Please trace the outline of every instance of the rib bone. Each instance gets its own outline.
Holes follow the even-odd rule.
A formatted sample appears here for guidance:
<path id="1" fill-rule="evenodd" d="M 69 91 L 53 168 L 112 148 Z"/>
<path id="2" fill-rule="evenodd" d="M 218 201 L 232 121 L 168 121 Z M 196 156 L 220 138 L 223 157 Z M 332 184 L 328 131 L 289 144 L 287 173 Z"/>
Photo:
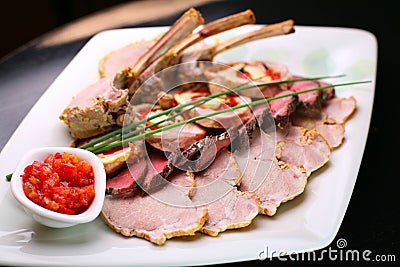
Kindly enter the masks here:
<path id="1" fill-rule="evenodd" d="M 236 36 L 224 42 L 217 44 L 211 46 L 204 49 L 198 50 L 195 51 L 196 55 L 192 54 L 193 52 L 191 51 L 181 59 L 186 62 L 195 60 L 200 61 L 212 61 L 215 56 L 220 53 L 227 50 L 249 42 L 261 39 L 293 33 L 295 32 L 294 27 L 294 21 L 290 19 L 282 22 L 273 24 L 267 25 L 257 30 Z"/>
<path id="2" fill-rule="evenodd" d="M 202 15 L 198 11 L 193 8 L 191 8 L 181 16 L 159 40 L 136 62 L 134 66 L 124 68 L 118 73 L 116 75 L 114 79 L 114 84 L 117 88 L 122 89 L 128 88 L 147 67 L 161 56 L 167 52 L 171 47 L 191 33 L 192 31 L 204 22 Z"/>
<path id="3" fill-rule="evenodd" d="M 185 49 L 198 42 L 206 38 L 228 30 L 232 29 L 248 24 L 255 23 L 255 16 L 252 10 L 246 10 L 246 11 L 231 15 L 211 22 L 205 25 L 203 28 L 196 32 L 191 34 L 175 45 L 157 62 L 154 73 L 159 71 L 178 62 L 179 60 L 179 56 Z"/>

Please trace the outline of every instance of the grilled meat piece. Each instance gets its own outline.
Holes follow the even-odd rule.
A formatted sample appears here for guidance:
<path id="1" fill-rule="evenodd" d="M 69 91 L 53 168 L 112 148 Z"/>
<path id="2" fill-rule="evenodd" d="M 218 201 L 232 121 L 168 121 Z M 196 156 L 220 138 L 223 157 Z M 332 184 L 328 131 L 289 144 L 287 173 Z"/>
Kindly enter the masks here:
<path id="1" fill-rule="evenodd" d="M 290 97 L 286 97 L 270 101 L 269 103 L 271 112 L 275 120 L 277 125 L 281 128 L 283 128 L 289 123 L 290 115 L 296 110 L 298 102 L 298 97 L 296 96 L 288 96 Z M 288 94 L 292 92 L 294 92 L 289 90 L 285 90 L 275 95 L 276 96 L 280 96 Z"/>

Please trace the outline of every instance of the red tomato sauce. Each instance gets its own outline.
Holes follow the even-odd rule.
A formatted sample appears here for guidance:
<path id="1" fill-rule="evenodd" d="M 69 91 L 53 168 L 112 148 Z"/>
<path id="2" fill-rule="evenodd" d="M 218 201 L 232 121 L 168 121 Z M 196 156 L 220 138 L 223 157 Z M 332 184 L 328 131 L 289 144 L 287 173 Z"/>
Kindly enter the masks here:
<path id="1" fill-rule="evenodd" d="M 83 212 L 89 207 L 95 196 L 94 185 L 94 174 L 92 166 L 88 162 L 83 160 L 79 160 L 75 154 L 63 153 L 49 154 L 44 161 L 35 161 L 24 169 L 24 174 L 21 175 L 22 179 L 24 193 L 33 202 L 47 209 L 65 214 L 79 214 Z"/>

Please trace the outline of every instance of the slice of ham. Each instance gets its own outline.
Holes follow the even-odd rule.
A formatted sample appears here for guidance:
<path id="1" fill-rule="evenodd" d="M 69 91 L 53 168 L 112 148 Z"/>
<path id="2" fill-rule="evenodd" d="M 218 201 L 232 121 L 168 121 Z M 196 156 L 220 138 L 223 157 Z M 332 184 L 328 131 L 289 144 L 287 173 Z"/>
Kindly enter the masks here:
<path id="1" fill-rule="evenodd" d="M 253 191 L 260 199 L 260 213 L 272 216 L 277 212 L 277 209 L 281 204 L 290 200 L 301 194 L 304 190 L 307 183 L 307 178 L 308 176 L 305 171 L 301 166 L 287 164 L 273 160 L 268 174 L 263 182 L 257 189 Z M 257 175 L 256 173 L 250 171 L 243 175 L 242 185 L 240 187 L 240 191 L 248 191 L 251 185 L 253 175 Z M 256 165 L 256 162 L 252 163 Z"/>
<path id="2" fill-rule="evenodd" d="M 315 130 L 308 130 L 302 127 L 290 126 L 283 129 L 277 128 L 276 135 L 276 144 L 278 149 L 276 157 L 280 160 L 286 163 L 296 165 L 300 165 L 304 167 L 308 175 L 312 172 L 321 167 L 328 161 L 331 153 L 330 147 L 325 138 Z"/>
<path id="3" fill-rule="evenodd" d="M 258 198 L 255 194 L 248 192 L 239 192 L 236 187 L 241 181 L 241 174 L 234 156 L 226 149 L 220 151 L 212 164 L 208 168 L 201 172 L 195 174 L 196 188 L 196 192 L 192 198 L 193 203 L 208 203 L 208 218 L 201 230 L 204 233 L 211 236 L 216 236 L 220 233 L 229 229 L 235 229 L 245 227 L 251 224 L 252 220 L 256 217 L 259 211 L 259 202 Z"/>
<path id="4" fill-rule="evenodd" d="M 288 164 L 277 160 L 274 156 L 275 147 L 274 140 L 267 134 L 259 130 L 254 132 L 251 144 L 250 151 L 239 151 L 237 155 L 239 165 L 243 173 L 242 183 L 239 188 L 240 191 L 245 192 L 249 191 L 254 193 L 260 198 L 260 213 L 271 216 L 275 214 L 280 204 L 292 199 L 303 192 L 306 185 L 308 176 L 305 170 L 301 165 Z"/>
<path id="5" fill-rule="evenodd" d="M 311 116 L 307 113 L 297 112 L 292 115 L 290 119 L 293 125 L 303 127 L 309 130 L 315 129 L 326 139 L 331 148 L 335 148 L 339 147 L 342 143 L 344 138 L 345 130 L 344 123 L 354 112 L 356 108 L 356 101 L 353 96 L 348 98 L 334 98 L 326 102 L 323 107 L 321 113 Z"/>
<path id="6" fill-rule="evenodd" d="M 119 198 L 106 197 L 101 214 L 102 220 L 116 232 L 128 237 L 137 236 L 148 240 L 158 245 L 163 245 L 167 239 L 174 237 L 194 235 L 196 231 L 200 230 L 207 218 L 208 213 L 206 206 L 192 207 L 179 207 L 165 204 L 155 199 L 149 195 L 143 195 L 139 193 L 135 193 L 128 197 L 117 197 Z M 187 196 L 187 201 L 190 202 L 190 200 Z"/>
<path id="7" fill-rule="evenodd" d="M 356 103 L 357 105 L 356 99 L 352 96 L 351 96 L 347 98 L 334 98 L 328 101 L 327 101 L 322 110 L 323 113 L 327 114 L 327 115 L 330 119 L 334 119 L 337 123 L 343 123 L 353 114 L 356 109 Z"/>
<path id="8" fill-rule="evenodd" d="M 342 144 L 344 137 L 345 132 L 345 128 L 343 124 L 336 123 L 336 121 L 331 119 L 327 117 L 327 115 L 322 113 L 314 116 L 309 116 L 306 114 L 298 113 L 294 113 L 290 119 L 293 125 L 303 127 L 309 130 L 313 130 L 314 129 L 318 131 L 326 140 L 331 148 L 337 148 Z"/>
<path id="9" fill-rule="evenodd" d="M 260 207 L 260 203 L 257 195 L 249 192 L 242 192 L 236 189 L 236 187 L 233 187 L 227 194 L 217 201 L 208 205 L 208 218 L 201 230 L 204 233 L 211 236 L 218 236 L 220 233 L 229 229 L 237 229 L 246 227 L 250 225 L 255 217 L 258 215 Z"/>

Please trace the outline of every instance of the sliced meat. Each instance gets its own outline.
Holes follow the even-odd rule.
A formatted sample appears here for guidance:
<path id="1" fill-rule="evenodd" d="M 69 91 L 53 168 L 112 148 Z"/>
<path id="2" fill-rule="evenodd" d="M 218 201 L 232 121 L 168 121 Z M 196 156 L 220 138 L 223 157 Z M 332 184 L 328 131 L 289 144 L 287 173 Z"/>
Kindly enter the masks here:
<path id="1" fill-rule="evenodd" d="M 320 91 L 313 91 L 311 92 L 303 93 L 298 95 L 298 100 L 301 105 L 301 107 L 305 112 L 314 113 L 318 113 L 321 111 L 322 105 L 322 92 Z M 299 81 L 295 82 L 290 86 L 290 90 L 297 92 L 301 92 L 307 90 L 319 87 L 320 85 L 318 81 L 314 80 L 307 80 L 303 81 Z M 299 79 L 304 77 L 300 77 L 296 76 L 298 77 L 294 77 L 295 79 Z"/>
<path id="2" fill-rule="evenodd" d="M 328 101 L 327 101 L 322 110 L 322 112 L 327 114 L 330 119 L 334 119 L 337 123 L 343 123 L 353 114 L 356 109 L 356 103 L 357 105 L 356 99 L 352 96 L 351 96 L 347 98 L 334 98 Z"/>
<path id="3" fill-rule="evenodd" d="M 300 126 L 305 128 L 309 130 L 315 129 L 326 139 L 328 143 L 331 148 L 335 148 L 339 147 L 342 143 L 344 138 L 345 130 L 344 123 L 352 114 L 356 108 L 356 101 L 353 96 L 348 98 L 334 98 L 327 101 L 324 105 L 322 109 L 321 113 L 310 116 L 311 115 L 307 113 L 297 112 L 292 115 L 290 119 L 295 126 Z"/>
<path id="4" fill-rule="evenodd" d="M 285 163 L 302 166 L 304 167 L 308 175 L 325 164 L 329 159 L 331 150 L 329 145 L 324 137 L 316 130 L 308 130 L 302 127 L 289 126 L 284 129 L 279 129 L 278 127 L 276 134 L 277 158 Z"/>
<path id="5" fill-rule="evenodd" d="M 276 213 L 277 209 L 281 204 L 294 198 L 303 192 L 306 185 L 308 176 L 302 166 L 287 164 L 273 160 L 268 175 L 266 175 L 264 180 L 253 192 L 260 198 L 260 213 L 272 216 Z M 260 170 L 256 168 L 257 169 L 251 169 L 243 175 L 242 183 L 240 187 L 241 192 L 249 190 L 252 186 L 251 184 L 254 177 L 257 173 L 252 170 Z M 257 165 L 259 162 L 251 160 L 251 164 Z"/>
<path id="6" fill-rule="evenodd" d="M 322 113 L 314 116 L 310 116 L 306 114 L 298 113 L 294 113 L 290 119 L 293 125 L 303 127 L 309 130 L 313 130 L 314 129 L 318 131 L 326 140 L 331 148 L 337 148 L 342 144 L 344 137 L 345 132 L 345 128 L 343 124 L 338 123 L 334 120 L 328 118 L 326 114 Z"/>
<path id="7" fill-rule="evenodd" d="M 207 134 L 206 130 L 202 127 L 194 123 L 189 123 L 179 127 L 177 127 L 146 137 L 146 141 L 155 148 L 161 150 L 161 151 L 172 152 L 178 149 L 186 150 L 194 143 L 204 138 Z"/>
<path id="8" fill-rule="evenodd" d="M 260 202 L 256 194 L 248 192 L 241 192 L 236 189 L 236 187 L 233 187 L 226 195 L 214 202 L 208 205 L 208 218 L 201 230 L 204 233 L 211 236 L 218 236 L 220 233 L 229 229 L 237 229 L 245 227 L 251 224 L 254 218 L 258 215 L 260 207 Z"/>
<path id="9" fill-rule="evenodd" d="M 148 164 L 144 160 L 140 160 L 129 166 L 124 168 L 114 176 L 112 178 L 108 178 L 106 182 L 106 194 L 109 195 L 114 195 L 114 196 L 127 194 L 133 191 L 137 184 L 137 182 L 144 178 L 147 173 Z"/>
<path id="10" fill-rule="evenodd" d="M 201 230 L 204 233 L 212 236 L 216 236 L 220 233 L 228 229 L 235 229 L 248 226 L 257 215 L 259 210 L 259 201 L 257 195 L 247 192 L 241 192 L 237 190 L 236 185 L 240 183 L 241 179 L 241 173 L 238 167 L 234 156 L 226 149 L 220 151 L 212 164 L 207 169 L 195 174 L 196 188 L 196 192 L 192 198 L 193 203 L 208 203 L 208 218 Z"/>
<path id="11" fill-rule="evenodd" d="M 307 174 L 304 168 L 300 165 L 287 164 L 276 159 L 274 154 L 275 150 L 275 142 L 271 136 L 259 130 L 254 132 L 249 151 L 239 151 L 236 155 L 238 160 L 239 166 L 243 173 L 242 180 L 239 190 L 243 192 L 249 191 L 255 193 L 260 198 L 260 213 L 271 216 L 275 214 L 280 204 L 294 198 L 303 192 L 307 182 Z"/>
<path id="12" fill-rule="evenodd" d="M 147 164 L 147 172 L 143 179 L 136 182 L 144 191 L 149 192 L 157 190 L 165 184 L 166 179 L 173 170 L 173 164 L 169 161 L 164 153 L 160 151 L 153 149 L 148 148 L 147 153 L 148 151 L 148 156 L 143 159 Z"/>
<path id="13" fill-rule="evenodd" d="M 152 40 L 145 40 L 137 42 L 125 46 L 121 48 L 111 52 L 101 59 L 99 63 L 99 73 L 101 78 L 106 77 L 114 77 L 119 71 L 125 67 L 132 65 L 133 62 L 137 62 L 140 57 L 149 50 L 149 48 L 153 45 L 154 41 Z"/>
<path id="14" fill-rule="evenodd" d="M 117 119 L 120 112 L 124 112 L 124 110 L 129 103 L 127 99 L 128 95 L 128 90 L 120 90 L 112 86 L 112 79 L 107 78 L 103 78 L 84 89 L 75 96 L 59 117 L 67 126 L 72 137 L 81 139 L 90 137 L 104 133 L 110 130 L 117 125 L 118 120 Z"/>
<path id="15" fill-rule="evenodd" d="M 271 112 L 275 120 L 277 125 L 281 128 L 284 128 L 289 122 L 290 115 L 296 110 L 298 102 L 298 97 L 296 96 L 289 96 L 287 97 L 286 97 L 270 101 L 269 103 Z M 274 96 L 281 96 L 289 94 L 293 92 L 294 91 L 288 90 L 284 90 Z"/>
<path id="16" fill-rule="evenodd" d="M 251 99 L 246 97 L 242 97 L 227 95 L 226 95 L 211 99 L 207 102 L 197 107 L 188 110 L 183 116 L 187 119 L 193 118 L 210 114 L 222 109 L 226 109 L 251 102 Z M 196 121 L 196 123 L 206 128 L 222 128 L 227 129 L 241 125 L 251 117 L 251 109 L 248 107 L 238 109 Z M 200 98 L 210 96 L 210 91 L 206 88 L 197 88 L 176 94 L 175 95 L 175 99 L 178 104 L 183 104 Z"/>
<path id="17" fill-rule="evenodd" d="M 135 193 L 128 197 L 117 197 L 119 198 L 106 197 L 101 214 L 101 216 L 105 223 L 116 232 L 128 237 L 137 236 L 148 240 L 158 245 L 164 244 L 167 239 L 174 237 L 194 235 L 196 231 L 200 230 L 207 218 L 208 213 L 206 206 L 192 207 L 179 207 L 165 204 L 148 195 L 143 195 L 139 193 Z M 190 200 L 187 196 L 187 201 L 190 202 Z"/>
<path id="18" fill-rule="evenodd" d="M 266 85 L 262 86 L 263 83 L 282 80 L 288 80 L 292 77 L 286 65 L 269 62 L 264 62 L 256 61 L 254 62 L 238 62 L 229 64 L 232 68 L 229 68 L 225 65 L 214 66 L 206 68 L 204 73 L 207 79 L 211 82 L 210 89 L 211 93 L 214 94 L 227 90 L 224 88 L 233 88 L 241 86 L 249 85 L 252 80 L 251 84 L 260 85 L 260 86 L 251 88 L 238 92 L 240 95 L 253 98 L 258 98 L 271 97 L 277 94 L 281 91 L 287 89 L 287 84 L 285 83 L 277 85 Z M 254 74 L 254 78 L 246 71 L 244 71 L 244 66 L 248 67 L 253 65 L 257 66 L 259 65 L 266 66 L 265 68 L 269 70 L 268 73 L 264 73 L 264 77 L 259 74 Z M 214 87 L 213 84 L 219 85 Z"/>

